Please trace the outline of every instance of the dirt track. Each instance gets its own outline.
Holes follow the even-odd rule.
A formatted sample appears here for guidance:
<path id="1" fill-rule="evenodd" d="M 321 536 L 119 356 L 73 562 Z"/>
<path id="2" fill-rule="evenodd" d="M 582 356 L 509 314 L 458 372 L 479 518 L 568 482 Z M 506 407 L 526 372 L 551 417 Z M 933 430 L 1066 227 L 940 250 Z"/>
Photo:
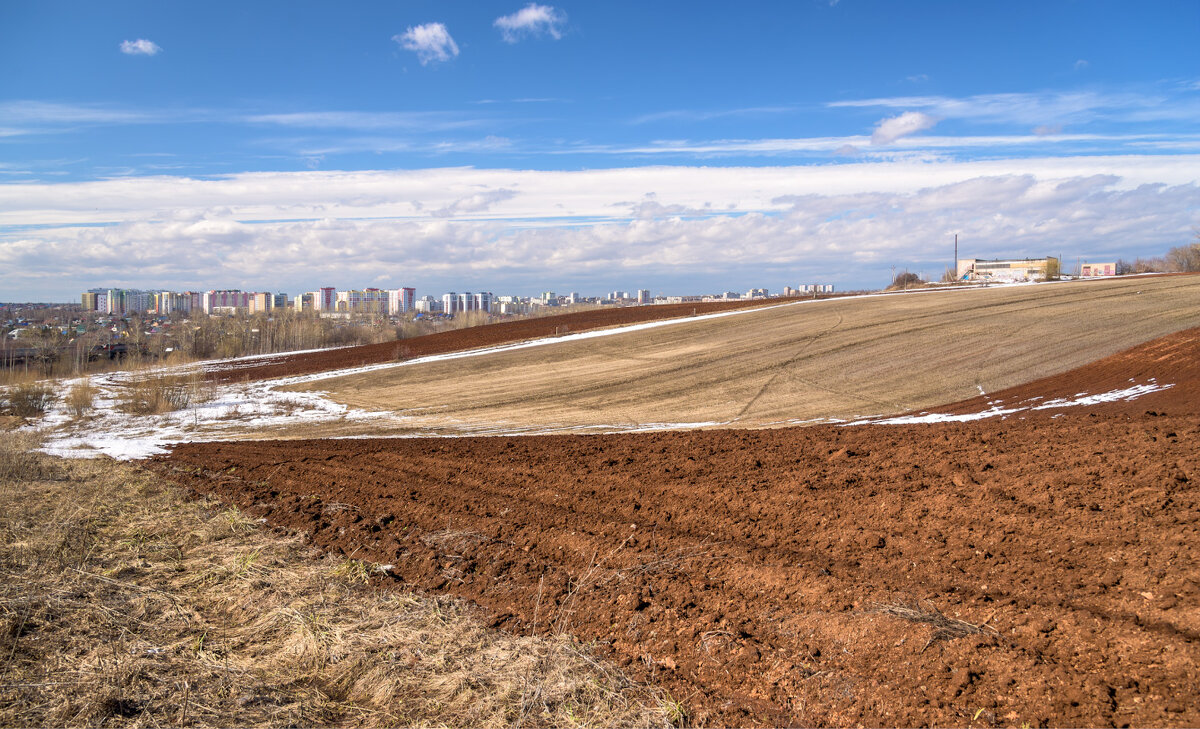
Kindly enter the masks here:
<path id="1" fill-rule="evenodd" d="M 238 504 L 280 526 L 309 532 L 318 545 L 386 565 L 404 583 L 472 599 L 510 630 L 565 630 L 597 644 L 636 673 L 654 676 L 703 723 L 879 725 L 1195 725 L 1200 722 L 1200 568 L 1193 548 L 1200 538 L 1200 328 L 1192 329 L 1044 381 L 990 396 L 1008 401 L 1108 391 L 1112 384 L 1153 377 L 1176 386 L 1137 400 L 960 424 L 705 431 L 596 436 L 314 441 L 186 444 L 148 465 L 188 486 Z M 934 640 L 934 627 L 880 611 L 918 600 L 981 631 Z M 970 403 L 945 410 L 983 409 Z"/>

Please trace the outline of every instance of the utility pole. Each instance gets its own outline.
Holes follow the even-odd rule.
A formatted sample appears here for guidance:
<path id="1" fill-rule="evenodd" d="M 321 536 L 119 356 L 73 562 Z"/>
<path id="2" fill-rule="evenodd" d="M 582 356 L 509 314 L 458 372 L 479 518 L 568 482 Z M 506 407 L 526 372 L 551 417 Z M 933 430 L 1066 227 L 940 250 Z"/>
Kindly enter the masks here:
<path id="1" fill-rule="evenodd" d="M 895 270 L 896 266 L 894 264 L 891 266 L 892 282 L 893 287 L 895 282 L 896 279 L 895 274 Z"/>

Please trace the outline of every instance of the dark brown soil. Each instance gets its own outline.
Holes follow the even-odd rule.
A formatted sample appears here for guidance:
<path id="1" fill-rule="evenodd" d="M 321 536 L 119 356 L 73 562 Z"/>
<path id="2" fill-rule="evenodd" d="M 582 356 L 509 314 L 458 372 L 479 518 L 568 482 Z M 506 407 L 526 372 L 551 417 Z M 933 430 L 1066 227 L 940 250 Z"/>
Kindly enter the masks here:
<path id="1" fill-rule="evenodd" d="M 1200 328 L 1147 343 L 1084 368 L 985 398 L 1009 401 L 1106 391 L 1151 377 L 1176 386 L 1132 402 L 1039 411 L 971 423 L 577 436 L 259 442 L 186 444 L 147 465 L 202 493 L 214 494 L 284 528 L 306 532 L 324 548 L 382 564 L 403 584 L 471 599 L 511 631 L 569 631 L 637 674 L 663 684 L 702 724 L 1182 726 L 1200 725 L 1200 570 L 1195 549 L 1200 540 Z M 947 408 L 963 412 L 986 408 L 984 401 Z"/>
<path id="2" fill-rule="evenodd" d="M 492 346 L 597 329 L 746 308 L 768 306 L 799 299 L 779 299 L 616 307 L 552 316 L 516 320 L 441 332 L 402 340 L 298 354 L 285 354 L 241 362 L 233 366 L 225 364 L 206 373 L 207 379 L 217 382 L 253 381 L 322 372 Z"/>

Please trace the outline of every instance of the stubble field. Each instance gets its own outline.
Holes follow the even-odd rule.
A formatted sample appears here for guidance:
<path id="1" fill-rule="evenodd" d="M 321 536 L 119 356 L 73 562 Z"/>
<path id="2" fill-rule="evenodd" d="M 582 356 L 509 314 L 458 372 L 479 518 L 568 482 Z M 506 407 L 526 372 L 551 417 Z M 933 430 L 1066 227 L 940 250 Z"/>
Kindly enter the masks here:
<path id="1" fill-rule="evenodd" d="M 955 291 L 804 302 L 712 319 L 474 357 L 445 360 L 314 382 L 285 389 L 326 391 L 333 401 L 372 411 L 391 411 L 404 418 L 403 429 L 439 429 L 449 432 L 504 432 L 630 428 L 676 423 L 753 427 L 904 412 L 962 400 L 1076 367 L 1165 334 L 1200 324 L 1200 276 L 1129 279 L 969 291 Z M 375 423 L 366 432 L 388 432 Z"/>

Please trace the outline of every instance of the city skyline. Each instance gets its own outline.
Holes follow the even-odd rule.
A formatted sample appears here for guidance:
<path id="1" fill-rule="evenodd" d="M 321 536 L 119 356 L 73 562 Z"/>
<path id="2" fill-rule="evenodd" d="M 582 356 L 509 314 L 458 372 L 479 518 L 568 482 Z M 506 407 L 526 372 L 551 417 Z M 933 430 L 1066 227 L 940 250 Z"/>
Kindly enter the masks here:
<path id="1" fill-rule="evenodd" d="M 0 36 L 0 61 L 15 71 L 0 82 L 0 300 L 64 300 L 99 281 L 187 290 L 216 279 L 246 290 L 303 290 L 318 281 L 389 288 L 404 282 L 424 290 L 609 290 L 642 280 L 666 295 L 829 280 L 843 290 L 886 286 L 893 265 L 937 277 L 951 262 L 955 234 L 963 256 L 1108 259 L 1154 256 L 1190 240 L 1200 223 L 1200 72 L 1191 31 L 1200 24 L 1200 4 L 1169 2 L 890 3 L 865 0 L 769 2 L 735 10 L 715 3 L 663 4 L 363 2 L 350 12 L 315 3 L 169 5 L 138 1 L 104 5 L 52 1 L 10 6 Z"/>

